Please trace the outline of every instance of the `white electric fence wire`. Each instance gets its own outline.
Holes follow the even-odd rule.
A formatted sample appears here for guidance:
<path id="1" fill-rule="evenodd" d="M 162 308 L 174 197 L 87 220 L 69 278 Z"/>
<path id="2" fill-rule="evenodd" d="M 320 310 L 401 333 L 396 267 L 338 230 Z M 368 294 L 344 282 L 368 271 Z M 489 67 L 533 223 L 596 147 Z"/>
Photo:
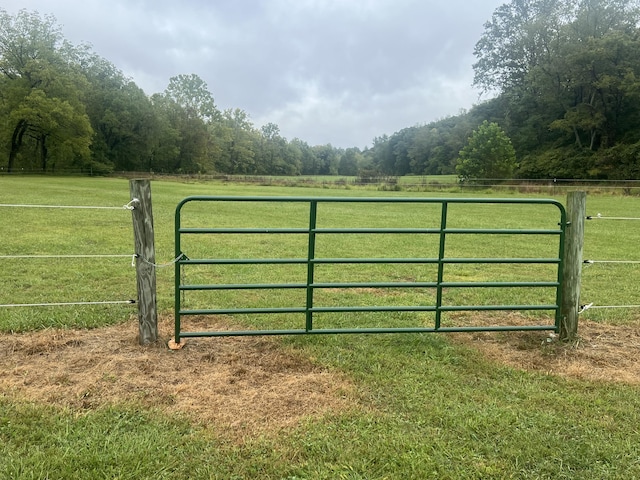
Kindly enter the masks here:
<path id="1" fill-rule="evenodd" d="M 588 266 L 594 264 L 600 263 L 607 264 L 640 264 L 640 261 L 615 260 L 584 260 L 583 263 L 584 264 Z"/>
<path id="2" fill-rule="evenodd" d="M 133 256 L 131 254 L 123 255 L 112 255 L 98 254 L 94 255 L 93 254 L 89 255 L 1 255 L 0 259 L 30 259 L 45 258 L 58 259 L 81 258 L 129 258 Z"/>
<path id="3" fill-rule="evenodd" d="M 590 303 L 585 305 L 581 305 L 578 313 L 582 313 L 587 310 L 592 309 L 603 309 L 624 308 L 640 308 L 640 305 L 615 305 L 605 306 L 595 305 L 592 303 Z"/>
<path id="4" fill-rule="evenodd" d="M 117 210 L 134 210 L 135 208 L 134 204 L 140 201 L 134 198 L 130 202 L 125 205 L 121 207 L 101 206 L 86 206 L 64 205 L 46 205 L 24 204 L 0 204 L 0 207 L 31 208 L 44 208 L 67 209 L 94 209 Z"/>
<path id="5" fill-rule="evenodd" d="M 595 216 L 587 216 L 586 219 L 589 220 L 601 219 L 610 220 L 640 220 L 640 218 L 634 217 L 609 217 L 603 216 L 599 213 Z"/>
<path id="6" fill-rule="evenodd" d="M 36 259 L 40 258 L 55 259 L 73 259 L 78 258 L 82 259 L 91 258 L 132 258 L 131 266 L 135 268 L 135 259 L 138 258 L 143 262 L 148 264 L 156 268 L 165 268 L 173 265 L 185 256 L 183 253 L 168 263 L 161 264 L 153 263 L 137 254 L 119 255 L 0 255 L 0 259 Z"/>
<path id="7" fill-rule="evenodd" d="M 134 300 L 127 300 L 125 301 L 109 301 L 87 302 L 68 302 L 46 303 L 19 304 L 0 304 L 0 308 L 23 307 L 31 307 L 54 306 L 70 306 L 93 305 L 123 304 L 134 304 L 137 302 Z"/>

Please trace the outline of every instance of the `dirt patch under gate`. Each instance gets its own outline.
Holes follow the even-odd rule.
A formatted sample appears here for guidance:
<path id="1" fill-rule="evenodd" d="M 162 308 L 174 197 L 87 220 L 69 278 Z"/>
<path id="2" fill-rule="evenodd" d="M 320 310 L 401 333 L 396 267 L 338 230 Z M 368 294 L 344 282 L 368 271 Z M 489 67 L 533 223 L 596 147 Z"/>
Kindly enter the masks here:
<path id="1" fill-rule="evenodd" d="M 249 434 L 266 433 L 296 424 L 305 418 L 355 407 L 353 387 L 345 377 L 321 367 L 270 337 L 192 338 L 183 350 L 172 352 L 165 346 L 173 326 L 169 317 L 160 321 L 161 342 L 156 346 L 141 347 L 136 343 L 137 324 L 133 320 L 122 325 L 94 330 L 46 330 L 33 333 L 4 336 L 4 353 L 0 357 L 0 395 L 64 406 L 79 410 L 123 402 L 135 402 L 170 413 L 186 414 L 195 421 L 212 425 L 219 431 L 236 438 Z M 451 334 L 451 341 L 476 349 L 491 360 L 521 369 L 590 380 L 640 384 L 640 326 L 612 326 L 581 320 L 579 341 L 571 345 L 549 340 L 548 332 L 523 332 Z M 212 325 L 209 320 L 205 328 L 230 328 L 227 324 Z M 474 317 L 473 324 L 482 324 L 482 317 Z"/>

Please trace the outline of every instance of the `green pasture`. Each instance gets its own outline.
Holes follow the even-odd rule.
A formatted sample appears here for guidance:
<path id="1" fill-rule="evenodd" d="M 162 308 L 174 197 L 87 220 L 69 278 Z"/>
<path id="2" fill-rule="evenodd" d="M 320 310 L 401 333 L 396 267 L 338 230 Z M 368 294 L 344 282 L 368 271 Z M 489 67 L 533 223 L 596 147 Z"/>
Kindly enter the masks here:
<path id="1" fill-rule="evenodd" d="M 283 479 L 568 478 L 640 478 L 640 389 L 634 386 L 574 380 L 520 371 L 490 362 L 474 350 L 451 343 L 448 336 L 431 334 L 399 335 L 284 338 L 280 340 L 326 368 L 343 373 L 355 383 L 359 410 L 313 420 L 272 438 L 253 437 L 238 446 L 216 435 L 216 427 L 194 427 L 183 419 L 168 419 L 138 405 L 118 405 L 82 413 L 10 400 L 0 391 L 0 478 L 158 478 Z M 94 210 L 0 207 L 0 257 L 23 255 L 66 255 L 62 258 L 0 258 L 0 305 L 32 303 L 129 300 L 136 297 L 131 213 L 123 208 Z M 178 201 L 189 195 L 459 197 L 451 192 L 386 192 L 365 188 L 336 189 L 197 182 L 154 181 L 152 187 L 157 262 L 168 265 L 157 270 L 159 310 L 170 315 L 173 304 L 174 211 Z M 80 205 L 121 207 L 130 200 L 126 179 L 0 177 L 0 204 Z M 48 328 L 96 328 L 125 321 L 136 311 L 131 304 L 65 307 L 0 307 L 0 330 L 5 335 Z M 307 226 L 306 210 L 296 203 L 275 209 L 256 204 L 206 204 L 186 207 L 183 226 Z M 298 257 L 306 247 L 304 238 L 243 236 L 219 238 L 187 237 L 182 250 L 192 258 L 248 256 L 253 257 Z M 639 305 L 640 264 L 593 263 L 583 269 L 582 302 L 600 306 Z M 329 256 L 435 256 L 438 241 L 417 235 L 335 236 L 322 239 L 319 254 Z M 418 221 L 429 226 L 437 224 L 439 207 L 380 205 L 373 214 L 361 205 L 335 204 L 318 211 L 322 226 L 404 226 Z M 452 206 L 450 227 L 555 228 L 559 219 L 549 206 Z M 593 260 L 639 260 L 640 221 L 587 220 L 584 257 Z M 499 238 L 489 235 L 478 238 L 454 238 L 448 246 L 452 256 L 554 256 L 557 247 L 545 237 Z M 319 268 L 317 281 L 433 281 L 434 267 L 363 265 Z M 189 283 L 299 281 L 303 266 L 236 268 L 187 267 L 184 272 Z M 300 291 L 253 292 L 249 295 L 230 291 L 212 296 L 210 291 L 185 295 L 186 307 L 286 306 L 302 300 Z M 317 300 L 327 305 L 380 303 L 411 304 L 433 301 L 429 289 L 329 290 Z M 483 281 L 548 280 L 555 269 L 538 265 L 503 266 L 461 265 L 447 271 L 450 281 Z M 508 288 L 449 291 L 450 301 L 465 304 L 502 303 L 551 303 L 549 289 Z M 335 314 L 320 318 L 321 326 L 412 326 L 431 323 L 430 315 L 408 312 L 388 314 Z M 587 214 L 608 217 L 640 217 L 640 199 L 632 196 L 588 194 Z M 638 325 L 640 310 L 632 308 L 588 309 L 581 317 L 601 322 L 604 334 L 610 324 Z M 267 318 L 237 318 L 248 326 L 292 327 L 301 318 L 283 315 Z M 548 312 L 522 313 L 525 322 L 550 323 Z M 474 196 L 523 197 L 522 193 L 477 191 Z M 446 317 L 449 323 L 471 321 L 473 313 Z M 75 255 L 120 255 L 124 257 L 80 258 Z"/>

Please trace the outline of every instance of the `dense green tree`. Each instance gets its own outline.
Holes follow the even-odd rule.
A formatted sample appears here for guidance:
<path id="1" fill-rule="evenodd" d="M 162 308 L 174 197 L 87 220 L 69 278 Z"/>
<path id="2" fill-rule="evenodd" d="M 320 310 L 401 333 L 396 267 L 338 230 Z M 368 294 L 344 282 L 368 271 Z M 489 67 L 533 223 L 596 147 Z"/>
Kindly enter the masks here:
<path id="1" fill-rule="evenodd" d="M 394 168 L 396 163 L 396 159 L 394 155 L 391 139 L 388 134 L 384 134 L 374 138 L 372 146 L 367 153 L 376 169 L 382 173 L 391 175 L 394 174 Z"/>
<path id="2" fill-rule="evenodd" d="M 35 12 L 31 13 L 21 9 L 14 17 L 0 9 L 0 109 L 1 117 L 0 136 L 6 146 L 7 171 L 12 171 L 19 163 L 22 168 L 47 170 L 82 165 L 89 160 L 92 129 L 85 111 L 82 95 L 85 90 L 86 80 L 72 63 L 75 57 L 72 46 L 65 41 L 59 27 L 52 16 L 41 17 Z"/>
<path id="3" fill-rule="evenodd" d="M 472 134 L 467 144 L 460 152 L 456 172 L 462 180 L 511 178 L 517 165 L 516 160 L 516 154 L 509 138 L 497 123 L 490 123 L 485 120 Z"/>
<path id="4" fill-rule="evenodd" d="M 339 162 L 338 171 L 338 175 L 349 176 L 355 176 L 357 175 L 363 160 L 363 157 L 360 151 L 356 146 L 352 148 L 347 148 L 342 155 Z"/>
<path id="5" fill-rule="evenodd" d="M 280 135 L 279 127 L 273 123 L 266 123 L 260 130 L 261 136 L 259 148 L 259 157 L 257 161 L 259 168 L 257 173 L 277 175 L 298 175 L 301 170 L 301 160 L 298 149 L 290 150 L 289 146 L 285 138 Z"/>
<path id="6" fill-rule="evenodd" d="M 158 144 L 161 139 L 172 138 L 171 134 L 158 117 L 160 110 L 155 110 L 150 100 L 136 84 L 124 76 L 113 64 L 87 50 L 81 58 L 82 69 L 88 81 L 88 87 L 85 96 L 85 104 L 94 132 L 91 148 L 92 154 L 91 170 L 95 173 L 106 172 L 114 170 L 147 170 L 166 171 L 166 165 L 162 165 L 162 156 L 167 154 L 158 148 Z"/>
<path id="7" fill-rule="evenodd" d="M 339 160 L 340 160 L 338 151 L 330 144 L 320 145 L 312 147 L 314 155 L 317 160 L 318 169 L 317 174 L 322 175 L 338 175 Z"/>
<path id="8" fill-rule="evenodd" d="M 207 122 L 222 122 L 221 116 L 214 103 L 213 97 L 208 90 L 205 82 L 196 75 L 179 75 L 170 79 L 169 84 L 162 95 L 158 94 L 152 96 L 153 105 L 161 111 L 163 116 L 168 120 L 171 127 L 177 134 L 177 144 L 178 154 L 171 170 L 180 173 L 194 173 L 205 172 L 214 170 L 215 159 L 209 150 L 213 147 Z"/>
<path id="9" fill-rule="evenodd" d="M 475 84 L 486 90 L 498 91 L 504 108 L 503 122 L 522 158 L 521 175 L 540 176 L 603 177 L 611 174 L 599 157 L 618 158 L 605 153 L 621 142 L 638 141 L 637 126 L 640 111 L 638 105 L 638 77 L 640 73 L 640 11 L 638 2 L 631 0 L 583 0 L 578 2 L 541 0 L 513 0 L 497 9 L 476 46 Z"/>
<path id="10" fill-rule="evenodd" d="M 198 118 L 204 121 L 208 121 L 220 117 L 220 113 L 215 104 L 214 99 L 206 84 L 198 75 L 194 74 L 186 75 L 182 74 L 170 78 L 169 83 L 164 93 L 166 97 L 181 106 L 188 118 Z"/>
<path id="11" fill-rule="evenodd" d="M 405 128 L 394 134 L 390 139 L 390 148 L 394 159 L 393 172 L 396 175 L 405 175 L 411 172 L 411 159 L 409 153 L 410 148 L 413 143 L 418 127 L 408 127 L 410 128 Z"/>
<path id="12" fill-rule="evenodd" d="M 284 168 L 287 170 L 281 170 L 287 175 L 300 175 L 302 171 L 302 152 L 296 146 L 286 142 L 286 139 L 282 138 L 285 146 L 283 152 Z"/>
<path id="13" fill-rule="evenodd" d="M 433 175 L 454 173 L 459 151 L 463 148 L 472 130 L 471 124 L 473 120 L 471 116 L 466 113 L 446 118 L 418 128 L 415 133 L 412 143 L 408 150 L 408 155 L 410 159 L 411 173 L 419 175 Z"/>
<path id="14" fill-rule="evenodd" d="M 315 152 L 308 143 L 298 138 L 294 138 L 290 143 L 291 148 L 300 152 L 301 174 L 306 175 L 315 175 L 319 173 L 320 168 L 318 159 Z"/>
<path id="15" fill-rule="evenodd" d="M 505 91 L 525 87 L 528 76 L 533 68 L 547 63 L 554 54 L 561 39 L 561 22 L 571 11 L 575 2 L 568 0 L 513 0 L 497 8 L 488 22 L 484 24 L 485 31 L 475 47 L 474 53 L 478 59 L 474 66 L 474 84 L 486 91 Z"/>
<path id="16" fill-rule="evenodd" d="M 218 171 L 234 174 L 256 174 L 256 154 L 259 137 L 247 113 L 240 109 L 228 109 L 223 112 L 221 121 L 214 124 L 214 140 L 218 146 L 219 156 L 217 156 L 215 166 Z"/>

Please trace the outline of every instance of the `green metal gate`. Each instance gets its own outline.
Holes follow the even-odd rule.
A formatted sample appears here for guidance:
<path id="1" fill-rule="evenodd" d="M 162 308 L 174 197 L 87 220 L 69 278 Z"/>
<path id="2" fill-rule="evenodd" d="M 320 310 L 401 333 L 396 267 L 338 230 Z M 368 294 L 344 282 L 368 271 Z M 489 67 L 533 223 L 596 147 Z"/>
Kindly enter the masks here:
<path id="1" fill-rule="evenodd" d="M 175 342 L 180 343 L 180 338 L 213 336 L 375 333 L 546 330 L 558 331 L 560 324 L 562 269 L 566 223 L 566 213 L 562 204 L 554 200 L 542 199 L 414 198 L 297 197 L 190 196 L 182 200 L 175 210 Z M 255 228 L 251 227 L 231 228 L 182 228 L 181 214 L 184 206 L 194 202 L 207 202 L 218 205 L 224 202 L 268 202 L 276 208 L 284 203 L 308 204 L 308 226 L 301 228 Z M 438 228 L 323 228 L 318 225 L 318 213 L 325 204 L 339 203 L 370 204 L 373 209 L 377 204 L 440 204 Z M 316 255 L 317 239 L 328 234 L 334 235 L 353 234 L 405 234 L 436 235 L 439 241 L 438 256 L 433 258 L 325 258 Z M 183 236 L 212 235 L 239 235 L 303 235 L 306 239 L 306 248 L 297 258 L 214 258 L 190 258 L 181 245 Z M 448 228 L 449 206 L 458 204 L 485 204 L 550 205 L 557 208 L 557 228 L 546 229 L 480 228 Z M 462 235 L 543 235 L 557 239 L 557 255 L 549 258 L 453 258 L 447 256 L 447 237 Z M 304 281 L 293 283 L 190 284 L 183 282 L 181 273 L 183 268 L 190 265 L 307 265 Z M 437 273 L 432 282 L 349 283 L 315 281 L 314 272 L 316 266 L 330 264 L 407 264 L 436 265 Z M 304 305 L 267 308 L 211 308 L 185 309 L 181 304 L 181 294 L 191 291 L 256 290 L 301 289 L 307 293 Z M 435 301 L 432 305 L 354 306 L 315 306 L 314 293 L 320 289 L 344 289 L 357 288 L 400 288 L 407 287 L 436 289 Z M 304 323 L 301 328 L 258 330 L 188 332 L 181 330 L 181 317 L 191 315 L 284 314 L 288 313 L 304 314 Z M 445 266 L 456 264 L 548 264 L 557 266 L 553 281 L 489 282 L 445 282 Z M 462 289 L 471 287 L 480 288 L 513 287 L 542 287 L 555 289 L 555 304 L 498 305 L 449 305 L 443 302 L 443 289 Z M 386 328 L 344 328 L 330 329 L 314 328 L 314 314 L 330 312 L 434 312 L 434 323 L 432 327 Z M 553 312 L 555 321 L 552 325 L 463 326 L 457 327 L 441 326 L 442 312 L 479 311 L 498 311 L 543 310 Z"/>

